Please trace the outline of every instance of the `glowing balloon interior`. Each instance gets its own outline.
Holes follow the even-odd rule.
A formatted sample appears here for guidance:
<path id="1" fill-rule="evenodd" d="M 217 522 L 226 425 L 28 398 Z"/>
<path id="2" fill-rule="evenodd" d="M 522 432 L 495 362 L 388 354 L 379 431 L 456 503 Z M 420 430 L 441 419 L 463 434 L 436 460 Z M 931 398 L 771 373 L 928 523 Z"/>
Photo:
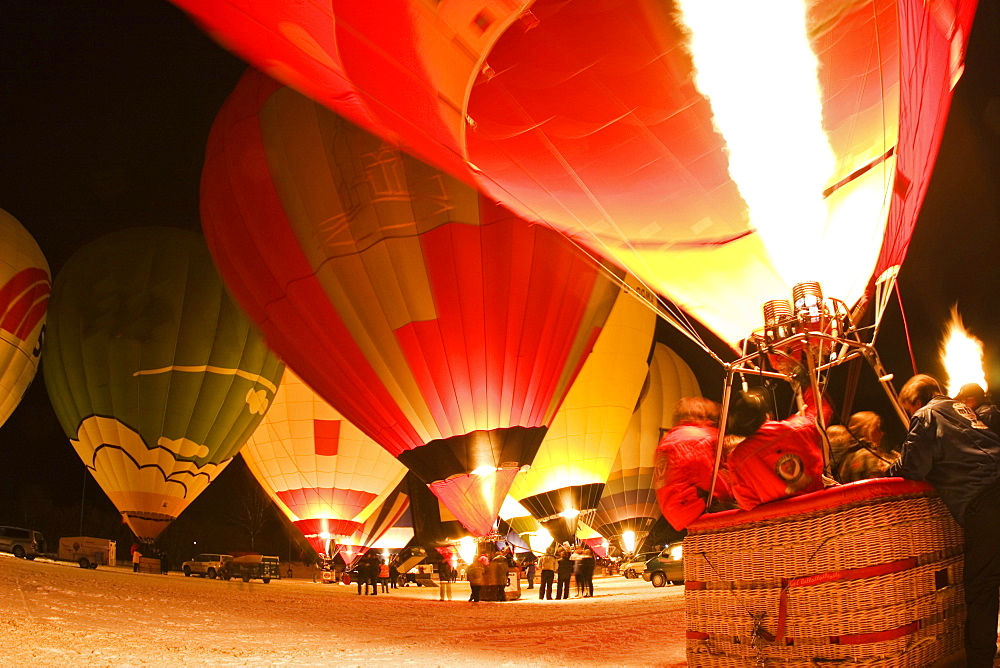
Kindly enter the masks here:
<path id="1" fill-rule="evenodd" d="M 235 0 L 174 0 L 221 42 L 253 64 L 361 126 L 484 191 L 521 214 L 538 217 L 579 239 L 613 263 L 621 264 L 734 346 L 759 324 L 762 303 L 788 294 L 794 280 L 819 280 L 828 295 L 852 305 L 879 275 L 902 262 L 939 147 L 954 84 L 960 75 L 976 1 L 881 0 L 751 3 L 735 1 L 549 0 L 477 3 L 382 0 L 317 4 L 286 0 L 248 6 Z M 697 330 L 674 320 L 697 339 Z"/>

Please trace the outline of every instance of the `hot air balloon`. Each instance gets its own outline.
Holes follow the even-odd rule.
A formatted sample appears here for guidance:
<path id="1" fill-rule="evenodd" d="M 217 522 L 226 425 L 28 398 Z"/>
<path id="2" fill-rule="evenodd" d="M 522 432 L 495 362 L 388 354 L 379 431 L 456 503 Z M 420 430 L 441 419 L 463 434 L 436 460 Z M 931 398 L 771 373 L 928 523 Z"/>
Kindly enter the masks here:
<path id="1" fill-rule="evenodd" d="M 625 532 L 631 532 L 638 545 L 661 515 L 654 486 L 654 457 L 661 435 L 672 426 L 673 407 L 680 398 L 688 396 L 702 396 L 698 382 L 688 365 L 672 350 L 662 343 L 655 343 L 647 378 L 643 391 L 621 443 L 616 460 L 592 522 L 598 532 L 624 549 L 621 538 Z"/>
<path id="2" fill-rule="evenodd" d="M 429 3 L 411 0 L 319 4 L 285 0 L 251 8 L 235 0 L 174 0 L 223 44 L 278 79 L 417 156 L 484 190 L 515 211 L 541 217 L 623 266 L 734 346 L 760 324 L 763 303 L 788 294 L 803 272 L 849 306 L 875 291 L 878 318 L 895 277 L 928 185 L 955 82 L 959 78 L 977 0 L 872 0 L 781 3 L 627 0 L 525 0 L 502 3 Z M 672 310 L 673 322 L 700 341 L 698 330 Z"/>
<path id="3" fill-rule="evenodd" d="M 200 234 L 173 228 L 145 227 L 124 230 L 100 238 L 77 251 L 58 273 L 53 288 L 45 350 L 44 379 L 53 408 L 73 447 L 138 538 L 151 541 L 207 487 L 234 457 L 260 422 L 275 395 L 284 366 L 266 346 L 261 335 L 225 290 Z"/>
<path id="4" fill-rule="evenodd" d="M 37 372 L 51 284 L 48 264 L 34 239 L 16 219 L 5 211 L 0 210 L 0 426 L 4 423 L 16 407 Z"/>
<path id="5" fill-rule="evenodd" d="M 271 498 L 320 554 L 336 553 L 336 546 L 362 528 L 363 521 L 379 507 L 405 476 L 406 468 L 387 452 L 334 410 L 290 369 L 286 367 L 281 384 L 268 412 L 241 452 L 251 472 Z"/>
<path id="6" fill-rule="evenodd" d="M 597 336 L 619 290 L 616 278 L 554 230 L 519 218 L 448 175 L 409 156 L 295 92 L 252 70 L 243 78 L 218 115 L 209 139 L 201 189 L 203 227 L 224 280 L 266 335 L 270 346 L 325 400 L 413 471 L 476 536 L 490 532 L 514 474 L 532 461 L 550 421 Z"/>
<path id="7" fill-rule="evenodd" d="M 578 520 L 586 521 L 597 507 L 626 429 L 629 423 L 648 371 L 648 358 L 656 324 L 656 316 L 646 301 L 638 298 L 629 290 L 620 294 L 590 355 L 560 408 L 530 468 L 516 476 L 510 494 L 530 511 L 557 541 L 571 541 L 576 533 Z"/>
<path id="8" fill-rule="evenodd" d="M 402 549 L 414 538 L 414 524 L 411 512 L 409 489 L 410 478 L 404 478 L 384 499 L 379 505 L 366 512 L 358 527 L 351 536 L 339 540 L 336 546 L 347 566 L 371 549 Z"/>

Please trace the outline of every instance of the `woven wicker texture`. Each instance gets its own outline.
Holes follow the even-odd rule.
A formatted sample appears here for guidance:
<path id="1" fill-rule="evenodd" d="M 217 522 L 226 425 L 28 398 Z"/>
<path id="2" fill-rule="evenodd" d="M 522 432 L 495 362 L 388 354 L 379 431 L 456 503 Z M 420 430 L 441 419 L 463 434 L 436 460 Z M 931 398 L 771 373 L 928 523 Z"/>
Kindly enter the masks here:
<path id="1" fill-rule="evenodd" d="M 816 665 L 815 661 L 841 661 L 855 665 L 925 667 L 961 649 L 964 619 L 962 580 L 962 532 L 933 491 L 893 495 L 889 484 L 885 496 L 849 501 L 841 506 L 723 528 L 691 530 L 684 543 L 689 666 L 743 666 L 759 664 L 791 667 Z"/>

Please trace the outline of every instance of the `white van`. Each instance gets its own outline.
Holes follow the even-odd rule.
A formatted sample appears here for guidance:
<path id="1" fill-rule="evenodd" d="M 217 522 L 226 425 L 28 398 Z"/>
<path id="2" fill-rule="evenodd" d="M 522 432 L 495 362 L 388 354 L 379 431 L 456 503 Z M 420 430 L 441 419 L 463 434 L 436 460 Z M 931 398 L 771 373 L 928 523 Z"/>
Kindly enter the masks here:
<path id="1" fill-rule="evenodd" d="M 59 560 L 76 562 L 83 568 L 95 568 L 99 565 L 113 565 L 116 560 L 116 541 L 112 540 L 90 537 L 62 537 L 59 542 L 59 548 L 57 556 Z"/>
<path id="2" fill-rule="evenodd" d="M 0 526 L 0 551 L 8 552 L 19 558 L 33 559 L 44 552 L 45 546 L 44 536 L 40 532 L 23 528 Z"/>

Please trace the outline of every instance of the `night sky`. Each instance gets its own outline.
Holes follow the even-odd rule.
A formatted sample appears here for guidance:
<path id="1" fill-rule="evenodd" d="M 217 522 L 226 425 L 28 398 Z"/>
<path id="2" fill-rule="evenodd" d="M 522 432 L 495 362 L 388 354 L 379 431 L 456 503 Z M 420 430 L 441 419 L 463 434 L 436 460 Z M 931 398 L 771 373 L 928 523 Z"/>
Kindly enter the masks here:
<path id="1" fill-rule="evenodd" d="M 130 226 L 167 225 L 199 230 L 198 187 L 206 139 L 214 116 L 246 66 L 199 31 L 180 10 L 163 0 L 8 0 L 0 4 L 0 24 L 4 28 L 0 60 L 0 204 L 35 236 L 55 275 L 74 250 L 103 234 Z M 938 348 L 950 308 L 956 303 L 967 327 L 985 342 L 988 381 L 1000 389 L 1000 244 L 997 240 L 1000 217 L 1000 66 L 996 44 L 1000 41 L 1000 3 L 984 0 L 969 45 L 966 73 L 957 89 L 941 153 L 900 280 L 900 291 L 918 371 L 940 375 Z M 40 371 L 20 406 L 0 431 L 0 523 L 23 523 L 23 500 L 46 494 L 56 507 L 79 503 L 84 471 L 50 408 Z M 884 321 L 877 348 L 898 389 L 912 371 L 900 310 L 894 300 Z M 697 372 L 706 396 L 720 398 L 723 371 L 702 352 L 673 337 L 669 340 Z M 855 409 L 873 408 L 892 418 L 872 373 L 864 369 Z M 91 479 L 87 488 L 91 504 L 110 506 Z M 202 499 L 225 493 L 211 488 L 187 511 L 195 514 Z"/>

